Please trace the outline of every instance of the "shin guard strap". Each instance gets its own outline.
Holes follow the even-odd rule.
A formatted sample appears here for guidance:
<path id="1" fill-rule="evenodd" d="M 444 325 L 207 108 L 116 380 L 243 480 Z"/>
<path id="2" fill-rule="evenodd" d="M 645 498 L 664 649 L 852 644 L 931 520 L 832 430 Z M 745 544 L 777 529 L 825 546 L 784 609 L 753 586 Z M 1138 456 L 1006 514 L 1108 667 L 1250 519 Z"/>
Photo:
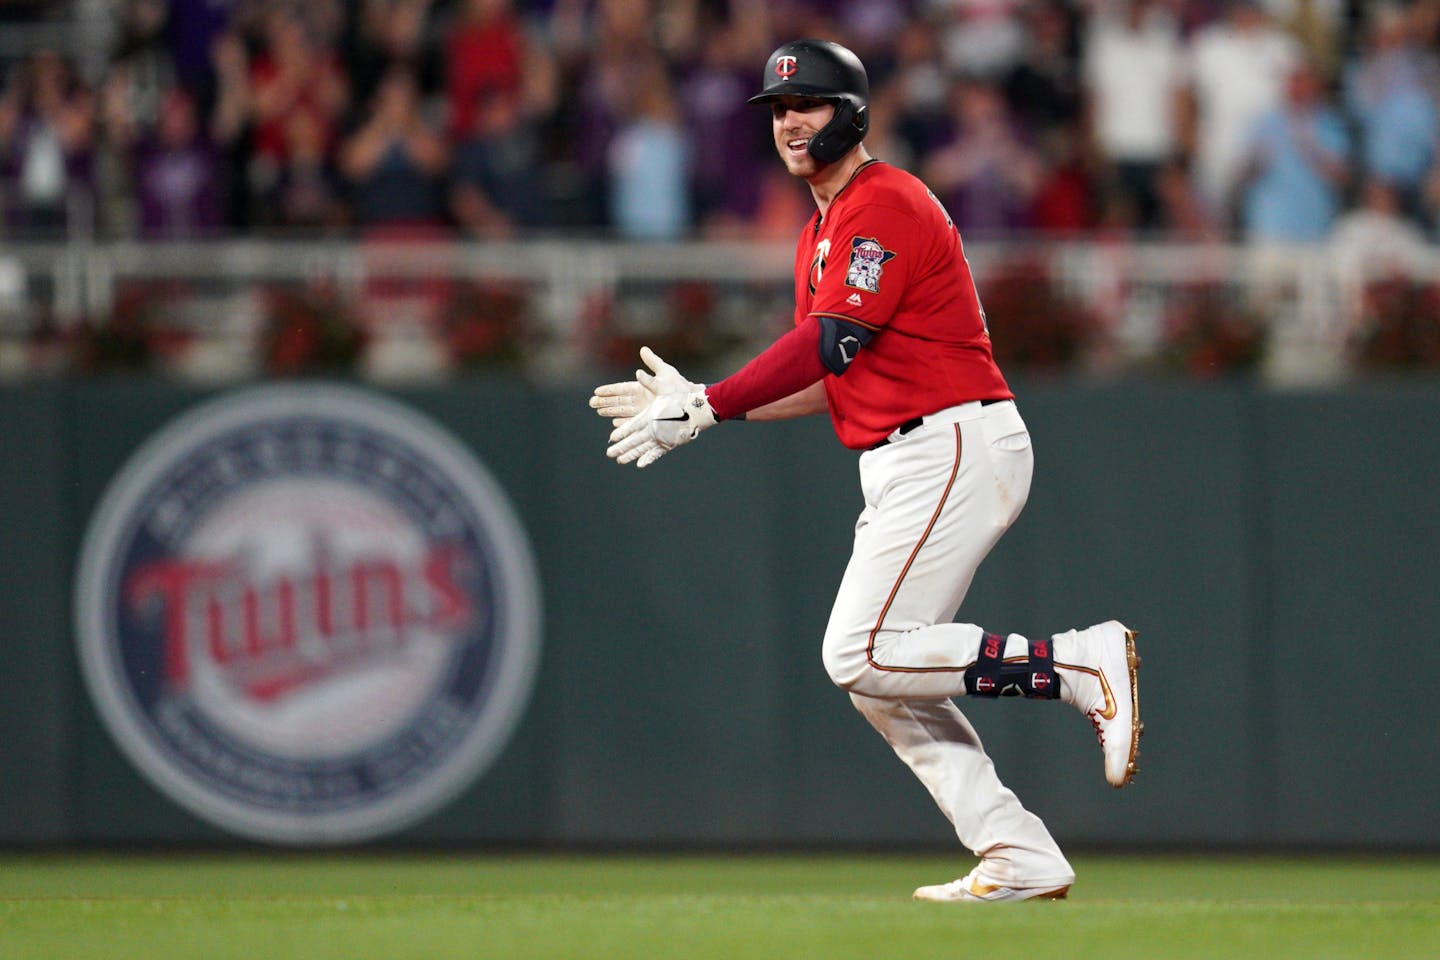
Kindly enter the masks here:
<path id="1" fill-rule="evenodd" d="M 986 631 L 982 636 L 976 660 L 972 666 L 965 671 L 964 678 L 967 696 L 996 697 L 1000 695 L 1001 687 L 1001 675 L 1003 668 L 1003 652 L 1006 640 L 1004 636 Z"/>
<path id="2" fill-rule="evenodd" d="M 1007 662 L 1002 658 L 1006 638 L 998 634 L 984 633 L 976 661 L 964 674 L 967 695 L 984 697 L 1019 696 L 1035 699 L 1056 699 L 1059 695 L 1058 677 L 1055 671 L 1050 641 L 1046 639 L 1028 641 L 1029 649 L 1027 658 Z"/>

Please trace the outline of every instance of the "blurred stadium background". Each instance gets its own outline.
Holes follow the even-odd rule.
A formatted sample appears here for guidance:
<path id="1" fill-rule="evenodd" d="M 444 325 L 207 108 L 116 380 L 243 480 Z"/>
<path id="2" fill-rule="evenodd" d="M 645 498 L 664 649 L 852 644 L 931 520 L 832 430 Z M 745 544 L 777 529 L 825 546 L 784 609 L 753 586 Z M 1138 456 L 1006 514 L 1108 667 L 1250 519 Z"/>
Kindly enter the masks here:
<path id="1" fill-rule="evenodd" d="M 1440 258 L 1437 254 L 1440 4 L 1313 0 L 863 0 L 680 0 L 3 0 L 0 5 L 0 623 L 1 843 L 13 848 L 249 845 L 140 773 L 98 715 L 76 662 L 76 557 L 98 502 L 133 452 L 180 413 L 245 385 L 327 381 L 390 397 L 442 424 L 490 469 L 513 502 L 536 558 L 544 613 L 539 674 L 504 750 L 437 811 L 372 840 L 383 847 L 954 848 L 930 800 L 824 679 L 817 646 L 857 509 L 852 462 L 820 421 L 724 430 L 642 477 L 613 469 L 585 400 L 590 386 L 629 372 L 645 342 L 698 379 L 726 373 L 790 323 L 793 240 L 811 201 L 774 161 L 765 114 L 744 105 L 770 48 L 795 35 L 831 36 L 855 48 L 872 70 L 875 154 L 927 178 L 962 227 L 1000 357 L 1038 442 L 1037 483 L 1025 516 L 980 573 L 963 617 L 1034 633 L 1120 616 L 1141 630 L 1147 734 L 1138 784 L 1118 795 L 1105 786 L 1087 724 L 1033 704 L 976 704 L 972 711 L 1004 777 L 1068 845 L 1098 849 L 1145 847 L 1435 851 L 1440 591 L 1432 559 L 1440 534 Z M 703 595 L 674 580 L 683 565 Z"/>

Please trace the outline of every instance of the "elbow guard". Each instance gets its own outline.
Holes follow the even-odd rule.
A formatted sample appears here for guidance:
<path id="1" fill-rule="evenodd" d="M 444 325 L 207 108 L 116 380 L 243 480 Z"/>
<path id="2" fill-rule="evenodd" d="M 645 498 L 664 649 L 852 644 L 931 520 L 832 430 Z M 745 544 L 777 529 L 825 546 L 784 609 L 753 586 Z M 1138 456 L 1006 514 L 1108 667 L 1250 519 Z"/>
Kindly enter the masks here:
<path id="1" fill-rule="evenodd" d="M 820 359 L 825 368 L 837 376 L 843 375 L 861 348 L 865 346 L 874 335 L 874 331 L 853 321 L 826 315 L 818 317 L 821 329 L 819 344 Z"/>

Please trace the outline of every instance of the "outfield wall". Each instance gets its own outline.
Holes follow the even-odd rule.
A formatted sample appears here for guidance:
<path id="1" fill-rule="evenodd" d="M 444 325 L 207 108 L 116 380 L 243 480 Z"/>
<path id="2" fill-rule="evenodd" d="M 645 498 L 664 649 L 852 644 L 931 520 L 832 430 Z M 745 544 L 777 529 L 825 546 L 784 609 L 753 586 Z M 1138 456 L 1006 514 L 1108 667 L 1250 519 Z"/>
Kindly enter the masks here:
<path id="1" fill-rule="evenodd" d="M 1392 385 L 1282 394 L 1244 386 L 1074 385 L 1023 385 L 1021 406 L 1037 445 L 1036 481 L 1025 514 L 981 570 L 961 616 L 992 629 L 1037 633 L 1119 616 L 1140 630 L 1146 734 L 1137 784 L 1120 793 L 1106 786 L 1088 722 L 1066 707 L 1017 701 L 965 704 L 1007 781 L 1065 843 L 1440 847 L 1433 786 L 1440 781 L 1440 704 L 1432 681 L 1439 671 L 1440 427 L 1440 386 Z M 387 841 L 394 844 L 865 845 L 949 843 L 951 834 L 929 798 L 823 674 L 818 645 L 859 504 L 853 455 L 837 445 L 824 422 L 727 426 L 642 474 L 604 459 L 604 428 L 585 407 L 585 391 L 485 381 L 394 394 L 452 429 L 507 489 L 531 535 L 544 593 L 543 662 L 523 721 L 497 762 L 452 804 Z M 173 416 L 212 394 L 151 382 L 16 386 L 0 393 L 0 724 L 0 842 L 11 845 L 242 842 L 192 816 L 150 785 L 117 750 L 78 678 L 70 606 L 76 551 L 95 503 L 134 448 Z"/>

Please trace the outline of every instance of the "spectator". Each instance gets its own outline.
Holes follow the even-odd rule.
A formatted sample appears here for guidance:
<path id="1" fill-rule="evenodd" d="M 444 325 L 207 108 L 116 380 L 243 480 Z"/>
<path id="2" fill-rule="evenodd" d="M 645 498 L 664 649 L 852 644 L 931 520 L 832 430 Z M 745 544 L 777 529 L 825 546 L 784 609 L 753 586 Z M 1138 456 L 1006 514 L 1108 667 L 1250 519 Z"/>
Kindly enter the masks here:
<path id="1" fill-rule="evenodd" d="M 1040 145 L 1043 173 L 1036 190 L 1030 220 L 1037 230 L 1047 233 L 1075 234 L 1096 227 L 1097 212 L 1093 201 L 1097 191 L 1091 163 L 1084 152 L 1082 135 L 1077 124 L 1063 124 L 1044 130 Z"/>
<path id="2" fill-rule="evenodd" d="M 1158 172 L 1156 181 L 1160 230 L 1167 238 L 1189 242 L 1211 242 L 1223 239 L 1223 230 L 1201 198 L 1187 160 L 1182 156 L 1176 155 L 1164 162 Z"/>
<path id="3" fill-rule="evenodd" d="M 1133 214 L 1131 225 L 1147 231 L 1161 227 L 1163 216 L 1159 179 L 1163 166 L 1179 147 L 1177 120 L 1183 85 L 1178 26 L 1157 0 L 1122 0 L 1118 11 L 1103 10 L 1095 15 L 1086 38 L 1083 67 L 1088 104 L 1086 112 L 1091 139 L 1109 168 L 1108 173 Z"/>
<path id="4" fill-rule="evenodd" d="M 593 46 L 574 71 L 568 81 L 569 96 L 561 99 L 572 106 L 565 120 L 578 180 L 583 184 L 576 197 L 577 206 L 588 204 L 590 208 L 570 212 L 568 226 L 593 226 L 613 223 L 613 204 L 607 193 L 611 188 L 610 145 L 654 75 L 657 63 L 663 68 L 648 36 L 647 5 L 631 0 L 609 0 L 598 5 Z"/>
<path id="5" fill-rule="evenodd" d="M 914 171 L 916 158 L 911 151 L 908 140 L 901 134 L 901 123 L 903 115 L 900 105 L 904 92 L 898 85 L 892 83 L 876 88 L 872 86 L 870 101 L 870 127 L 866 137 L 867 148 L 874 158 L 908 171 Z"/>
<path id="6" fill-rule="evenodd" d="M 286 124 L 296 111 L 308 112 L 323 132 L 328 147 L 334 143 L 348 99 L 347 77 L 333 51 L 319 45 L 299 13 L 283 3 L 270 9 L 265 18 L 265 47 L 250 66 L 251 113 L 253 125 L 252 180 L 268 190 L 286 157 Z"/>
<path id="7" fill-rule="evenodd" d="M 1312 65 L 1327 86 L 1337 78 L 1343 53 L 1342 45 L 1347 25 L 1348 13 L 1346 0 L 1265 0 L 1265 6 L 1271 16 L 1299 42 L 1305 57 Z"/>
<path id="8" fill-rule="evenodd" d="M 345 225 L 348 219 L 343 188 L 326 152 L 324 134 L 310 113 L 302 111 L 292 116 L 286 126 L 287 140 L 286 158 L 279 172 L 274 186 L 262 205 L 264 224 L 290 232 L 312 233 L 333 231 Z"/>
<path id="9" fill-rule="evenodd" d="M 689 141 L 686 137 L 663 66 L 657 61 L 652 64 L 649 79 L 639 84 L 638 99 L 633 115 L 623 120 L 609 148 L 610 197 L 612 225 L 622 239 L 652 241 L 680 239 L 691 226 Z"/>
<path id="10" fill-rule="evenodd" d="M 897 69 L 887 85 L 895 91 L 896 135 L 905 141 L 908 154 L 917 158 L 931 151 L 947 140 L 948 104 L 952 83 L 940 56 L 937 34 L 932 24 L 923 19 L 912 19 L 896 37 Z"/>
<path id="11" fill-rule="evenodd" d="M 353 102 L 370 103 L 383 77 L 394 67 L 403 67 L 413 72 L 424 96 L 439 89 L 439 61 L 427 47 L 426 25 L 432 4 L 431 0 L 361 0 L 351 18 L 351 34 L 346 43 L 348 75 Z"/>
<path id="12" fill-rule="evenodd" d="M 1287 81 L 1284 104 L 1264 114 L 1253 129 L 1245 151 L 1243 210 L 1243 228 L 1246 239 L 1287 243 L 1312 243 L 1324 240 L 1339 209 L 1348 172 L 1349 137 L 1340 113 L 1325 101 L 1317 73 L 1306 63 L 1293 69 Z"/>
<path id="13" fill-rule="evenodd" d="M 1053 0 L 1034 0 L 1023 10 L 1028 39 L 1020 59 L 1004 80 L 1003 89 L 1013 116 L 1026 129 L 1034 133 L 1043 168 L 1029 218 L 1031 225 L 1041 232 L 1071 234 L 1094 226 L 1092 162 L 1080 130 L 1082 94 L 1076 49 L 1076 13 L 1069 5 Z"/>
<path id="14" fill-rule="evenodd" d="M 1015 68 L 1023 55 L 1026 43 L 1026 32 L 1021 17 L 1024 0 L 929 0 L 928 6 L 941 17 L 940 41 L 945 60 L 951 71 L 958 75 L 994 81 L 1000 81 Z"/>
<path id="15" fill-rule="evenodd" d="M 165 32 L 167 13 L 165 0 L 126 0 L 121 11 L 120 34 L 99 90 L 95 152 L 95 177 L 98 221 L 115 234 L 132 235 L 137 232 L 138 208 L 132 164 L 138 139 L 151 136 L 157 127 L 165 94 L 177 84 L 176 70 Z"/>
<path id="16" fill-rule="evenodd" d="M 1079 119 L 1082 99 L 1081 80 L 1077 67 L 1075 14 L 1068 5 L 1055 0 L 1035 0 L 1026 9 L 1027 42 L 1020 58 L 1004 79 L 1004 90 L 1011 109 L 1019 120 L 1031 129 L 1042 131 L 1073 126 Z"/>
<path id="17" fill-rule="evenodd" d="M 53 238 L 68 230 L 93 227 L 93 162 L 95 107 L 93 95 L 74 76 L 68 64 L 54 51 L 41 51 L 20 63 L 0 97 L 0 169 L 9 225 L 21 235 Z M 75 223 L 72 214 L 84 219 Z"/>
<path id="18" fill-rule="evenodd" d="M 231 28 L 238 9 L 247 5 L 247 0 L 162 0 L 159 5 L 165 9 L 165 32 L 177 79 L 182 86 L 207 98 L 215 80 L 212 52 L 215 42 Z"/>
<path id="19" fill-rule="evenodd" d="M 768 127 L 757 110 L 745 100 L 758 90 L 754 67 L 768 52 L 757 47 L 755 33 L 747 24 L 717 24 L 710 41 L 704 45 L 698 65 L 681 85 L 681 97 L 686 106 L 687 137 L 697 147 L 692 156 L 693 181 L 692 188 L 696 219 L 708 235 L 733 234 L 758 215 L 764 172 L 773 165 L 773 150 Z"/>
<path id="20" fill-rule="evenodd" d="M 838 3 L 815 4 L 833 12 L 837 34 L 845 36 L 849 46 L 865 64 L 872 89 L 887 85 L 898 66 L 897 50 L 894 39 L 914 15 L 911 9 L 917 5 L 910 0 L 842 0 Z M 759 34 L 758 42 L 761 47 L 768 47 L 772 32 L 767 30 L 763 0 L 760 11 L 747 16 L 748 11 L 736 11 L 733 3 L 730 13 L 731 22 L 749 29 L 752 35 Z M 766 51 L 761 50 L 762 59 Z"/>
<path id="21" fill-rule="evenodd" d="M 184 240 L 214 235 L 221 225 L 221 207 L 219 193 L 219 163 L 215 148 L 198 117 L 195 101 L 189 93 L 176 87 L 165 96 L 154 132 L 143 137 L 135 146 L 133 164 L 135 191 L 139 207 L 141 237 L 153 240 Z"/>
<path id="22" fill-rule="evenodd" d="M 340 171 L 350 187 L 354 218 L 361 226 L 408 227 L 433 227 L 442 221 L 441 182 L 449 160 L 446 145 L 439 131 L 426 122 L 419 110 L 418 84 L 412 73 L 397 67 L 384 77 L 375 95 L 370 116 L 339 150 Z"/>
<path id="23" fill-rule="evenodd" d="M 1372 10 L 1365 50 L 1347 72 L 1345 88 L 1346 104 L 1359 124 L 1361 170 L 1366 177 L 1387 181 L 1396 193 L 1403 213 L 1423 224 L 1428 220 L 1423 201 L 1424 183 L 1437 158 L 1437 139 L 1440 135 L 1440 117 L 1434 97 L 1435 67 L 1432 57 L 1425 55 L 1412 37 L 1410 17 L 1405 10 L 1387 4 Z"/>
<path id="24" fill-rule="evenodd" d="M 1241 167 L 1246 138 L 1258 118 L 1282 103 L 1286 79 L 1300 58 L 1299 44 L 1267 16 L 1254 0 L 1227 0 L 1225 18 L 1195 32 L 1188 47 L 1191 106 L 1186 110 L 1184 141 L 1194 154 L 1194 167 L 1200 194 L 1219 222 L 1230 222 L 1236 181 Z"/>
<path id="25" fill-rule="evenodd" d="M 939 196 L 966 237 L 1010 231 L 1032 227 L 1030 213 L 1045 172 L 1041 157 L 1017 126 L 997 85 L 980 81 L 961 82 L 952 95 L 954 125 L 953 138 L 930 155 L 922 165 L 922 178 Z"/>
<path id="26" fill-rule="evenodd" d="M 228 31 L 215 37 L 211 52 L 214 82 L 214 95 L 210 115 L 210 134 L 220 154 L 224 222 L 231 227 L 242 229 L 251 225 L 249 168 L 251 133 L 252 97 L 249 82 L 249 62 L 245 44 L 238 32 Z"/>
<path id="27" fill-rule="evenodd" d="M 446 37 L 446 96 L 449 136 L 455 147 L 454 177 L 448 200 L 453 218 L 476 236 L 499 238 L 511 235 L 517 227 L 539 227 L 550 221 L 543 176 L 540 122 L 553 108 L 556 99 L 554 73 L 548 59 L 527 40 L 508 0 L 466 0 Z"/>
<path id="28" fill-rule="evenodd" d="M 1339 290 L 1343 317 L 1352 329 L 1361 319 L 1365 288 L 1371 282 L 1398 276 L 1408 280 L 1422 276 L 1434 255 L 1423 232 L 1403 214 L 1397 190 L 1383 180 L 1370 179 L 1363 185 L 1360 206 L 1337 217 L 1328 239 L 1328 251 Z"/>
<path id="29" fill-rule="evenodd" d="M 129 0 L 124 8 L 120 39 L 111 61 L 104 94 L 107 101 L 121 96 L 125 101 L 123 107 L 128 116 L 145 129 L 153 128 L 157 122 L 165 93 L 177 83 L 177 70 L 165 33 L 167 10 L 165 0 Z"/>

